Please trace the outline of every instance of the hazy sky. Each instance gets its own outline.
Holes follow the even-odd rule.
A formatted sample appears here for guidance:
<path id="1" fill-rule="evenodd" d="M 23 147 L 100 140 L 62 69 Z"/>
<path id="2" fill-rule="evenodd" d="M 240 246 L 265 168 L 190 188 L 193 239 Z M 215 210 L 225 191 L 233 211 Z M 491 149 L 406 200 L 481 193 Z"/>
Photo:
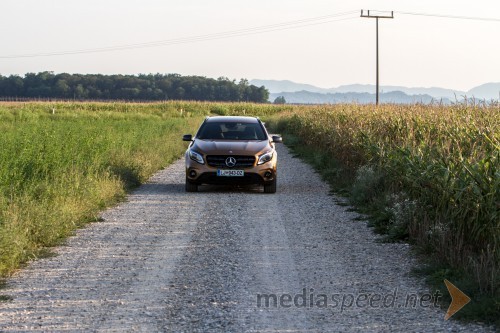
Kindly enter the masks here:
<path id="1" fill-rule="evenodd" d="M 381 85 L 434 86 L 466 90 L 483 83 L 500 81 L 500 21 L 463 20 L 398 14 L 398 12 L 414 12 L 466 16 L 500 18 L 500 0 L 418 0 L 353 0 L 349 1 L 331 0 L 179 0 L 2 0 L 0 15 L 0 74 L 5 75 L 44 71 L 76 73 L 134 74 L 141 73 L 174 73 L 212 77 L 224 76 L 233 79 L 284 79 L 326 87 L 333 87 L 345 84 L 375 82 L 375 19 L 359 18 L 359 9 L 395 10 L 395 19 L 380 20 L 380 47 Z M 285 29 L 270 32 L 219 39 L 200 38 L 202 41 L 185 43 L 186 37 L 201 36 L 313 18 L 356 10 L 353 14 L 329 19 L 352 18 L 347 20 L 326 23 L 318 19 L 306 22 L 316 24 L 293 29 L 288 25 L 278 26 Z M 85 50 L 143 43 L 166 40 L 169 45 L 110 52 L 89 53 L 43 57 L 29 57 L 1 58 L 7 56 Z M 183 43 L 172 44 L 172 39 L 183 39 Z"/>

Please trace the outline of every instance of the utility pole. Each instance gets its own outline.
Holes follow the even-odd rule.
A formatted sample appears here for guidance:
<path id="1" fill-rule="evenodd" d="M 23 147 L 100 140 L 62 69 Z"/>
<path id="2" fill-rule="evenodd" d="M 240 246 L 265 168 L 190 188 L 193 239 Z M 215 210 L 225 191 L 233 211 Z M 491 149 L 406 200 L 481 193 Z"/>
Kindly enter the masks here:
<path id="1" fill-rule="evenodd" d="M 379 18 L 386 18 L 393 19 L 394 17 L 394 13 L 392 10 L 390 16 L 388 15 L 374 15 L 370 14 L 370 10 L 367 10 L 367 14 L 364 14 L 364 10 L 361 10 L 361 17 L 368 18 L 375 18 L 376 20 L 376 105 L 379 105 L 379 36 L 378 32 L 379 22 Z"/>

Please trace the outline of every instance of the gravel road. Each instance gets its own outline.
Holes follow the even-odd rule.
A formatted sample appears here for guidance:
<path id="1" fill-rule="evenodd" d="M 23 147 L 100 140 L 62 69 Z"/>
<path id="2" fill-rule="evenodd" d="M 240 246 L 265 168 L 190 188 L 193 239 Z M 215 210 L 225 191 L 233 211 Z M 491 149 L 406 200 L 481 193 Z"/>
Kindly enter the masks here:
<path id="1" fill-rule="evenodd" d="M 159 173 L 129 196 L 127 201 L 102 213 L 103 220 L 79 231 L 55 252 L 59 255 L 34 262 L 11 278 L 6 289 L 0 292 L 11 296 L 14 300 L 0 303 L 0 331 L 18 331 L 215 332 L 360 332 L 428 332 L 435 331 L 458 332 L 483 332 L 494 328 L 443 320 L 445 312 L 434 305 L 423 283 L 408 273 L 414 263 L 407 244 L 381 244 L 378 237 L 346 207 L 335 205 L 336 198 L 329 195 L 329 188 L 309 166 L 292 157 L 285 146 L 278 146 L 280 172 L 277 194 L 263 194 L 261 188 L 202 187 L 200 193 L 184 193 L 183 161 L 179 161 Z"/>

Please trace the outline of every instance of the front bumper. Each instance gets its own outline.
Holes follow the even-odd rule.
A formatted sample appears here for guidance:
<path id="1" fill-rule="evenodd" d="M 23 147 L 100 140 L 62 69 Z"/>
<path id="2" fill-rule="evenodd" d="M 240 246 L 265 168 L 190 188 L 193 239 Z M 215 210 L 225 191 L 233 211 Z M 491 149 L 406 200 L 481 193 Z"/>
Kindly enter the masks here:
<path id="1" fill-rule="evenodd" d="M 241 168 L 236 167 L 233 169 L 244 170 L 245 175 L 242 177 L 229 177 L 217 176 L 218 167 L 213 167 L 206 164 L 200 164 L 190 159 L 187 153 L 186 156 L 186 179 L 191 182 L 199 185 L 204 184 L 267 184 L 272 182 L 277 176 L 277 154 L 275 153 L 272 160 L 266 163 L 259 165 L 255 165 L 251 167 Z"/>

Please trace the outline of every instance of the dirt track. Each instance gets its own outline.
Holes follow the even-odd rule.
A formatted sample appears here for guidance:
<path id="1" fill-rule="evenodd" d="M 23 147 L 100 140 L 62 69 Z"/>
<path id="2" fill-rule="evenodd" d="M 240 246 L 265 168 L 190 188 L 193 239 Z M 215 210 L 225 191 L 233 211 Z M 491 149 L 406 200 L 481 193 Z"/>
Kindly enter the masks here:
<path id="1" fill-rule="evenodd" d="M 382 244 L 364 222 L 353 220 L 357 215 L 334 203 L 335 198 L 328 195 L 328 188 L 309 166 L 292 157 L 284 146 L 279 146 L 280 167 L 278 194 L 262 194 L 260 188 L 203 187 L 200 193 L 184 193 L 183 161 L 179 161 L 156 175 L 150 181 L 131 194 L 126 202 L 103 213 L 104 222 L 96 223 L 80 231 L 63 246 L 56 249 L 58 256 L 37 261 L 14 276 L 2 292 L 13 297 L 13 301 L 0 303 L 0 331 L 145 331 L 201 332 L 210 331 L 250 332 L 273 331 L 299 332 L 372 331 L 418 331 L 485 331 L 484 327 L 443 320 L 444 311 L 433 306 L 432 302 L 423 302 L 423 306 L 406 304 L 406 296 L 416 294 L 420 299 L 427 291 L 422 282 L 409 275 L 412 261 L 407 244 Z M 265 295 L 277 295 L 277 307 L 270 296 L 270 307 L 265 306 Z"/>

